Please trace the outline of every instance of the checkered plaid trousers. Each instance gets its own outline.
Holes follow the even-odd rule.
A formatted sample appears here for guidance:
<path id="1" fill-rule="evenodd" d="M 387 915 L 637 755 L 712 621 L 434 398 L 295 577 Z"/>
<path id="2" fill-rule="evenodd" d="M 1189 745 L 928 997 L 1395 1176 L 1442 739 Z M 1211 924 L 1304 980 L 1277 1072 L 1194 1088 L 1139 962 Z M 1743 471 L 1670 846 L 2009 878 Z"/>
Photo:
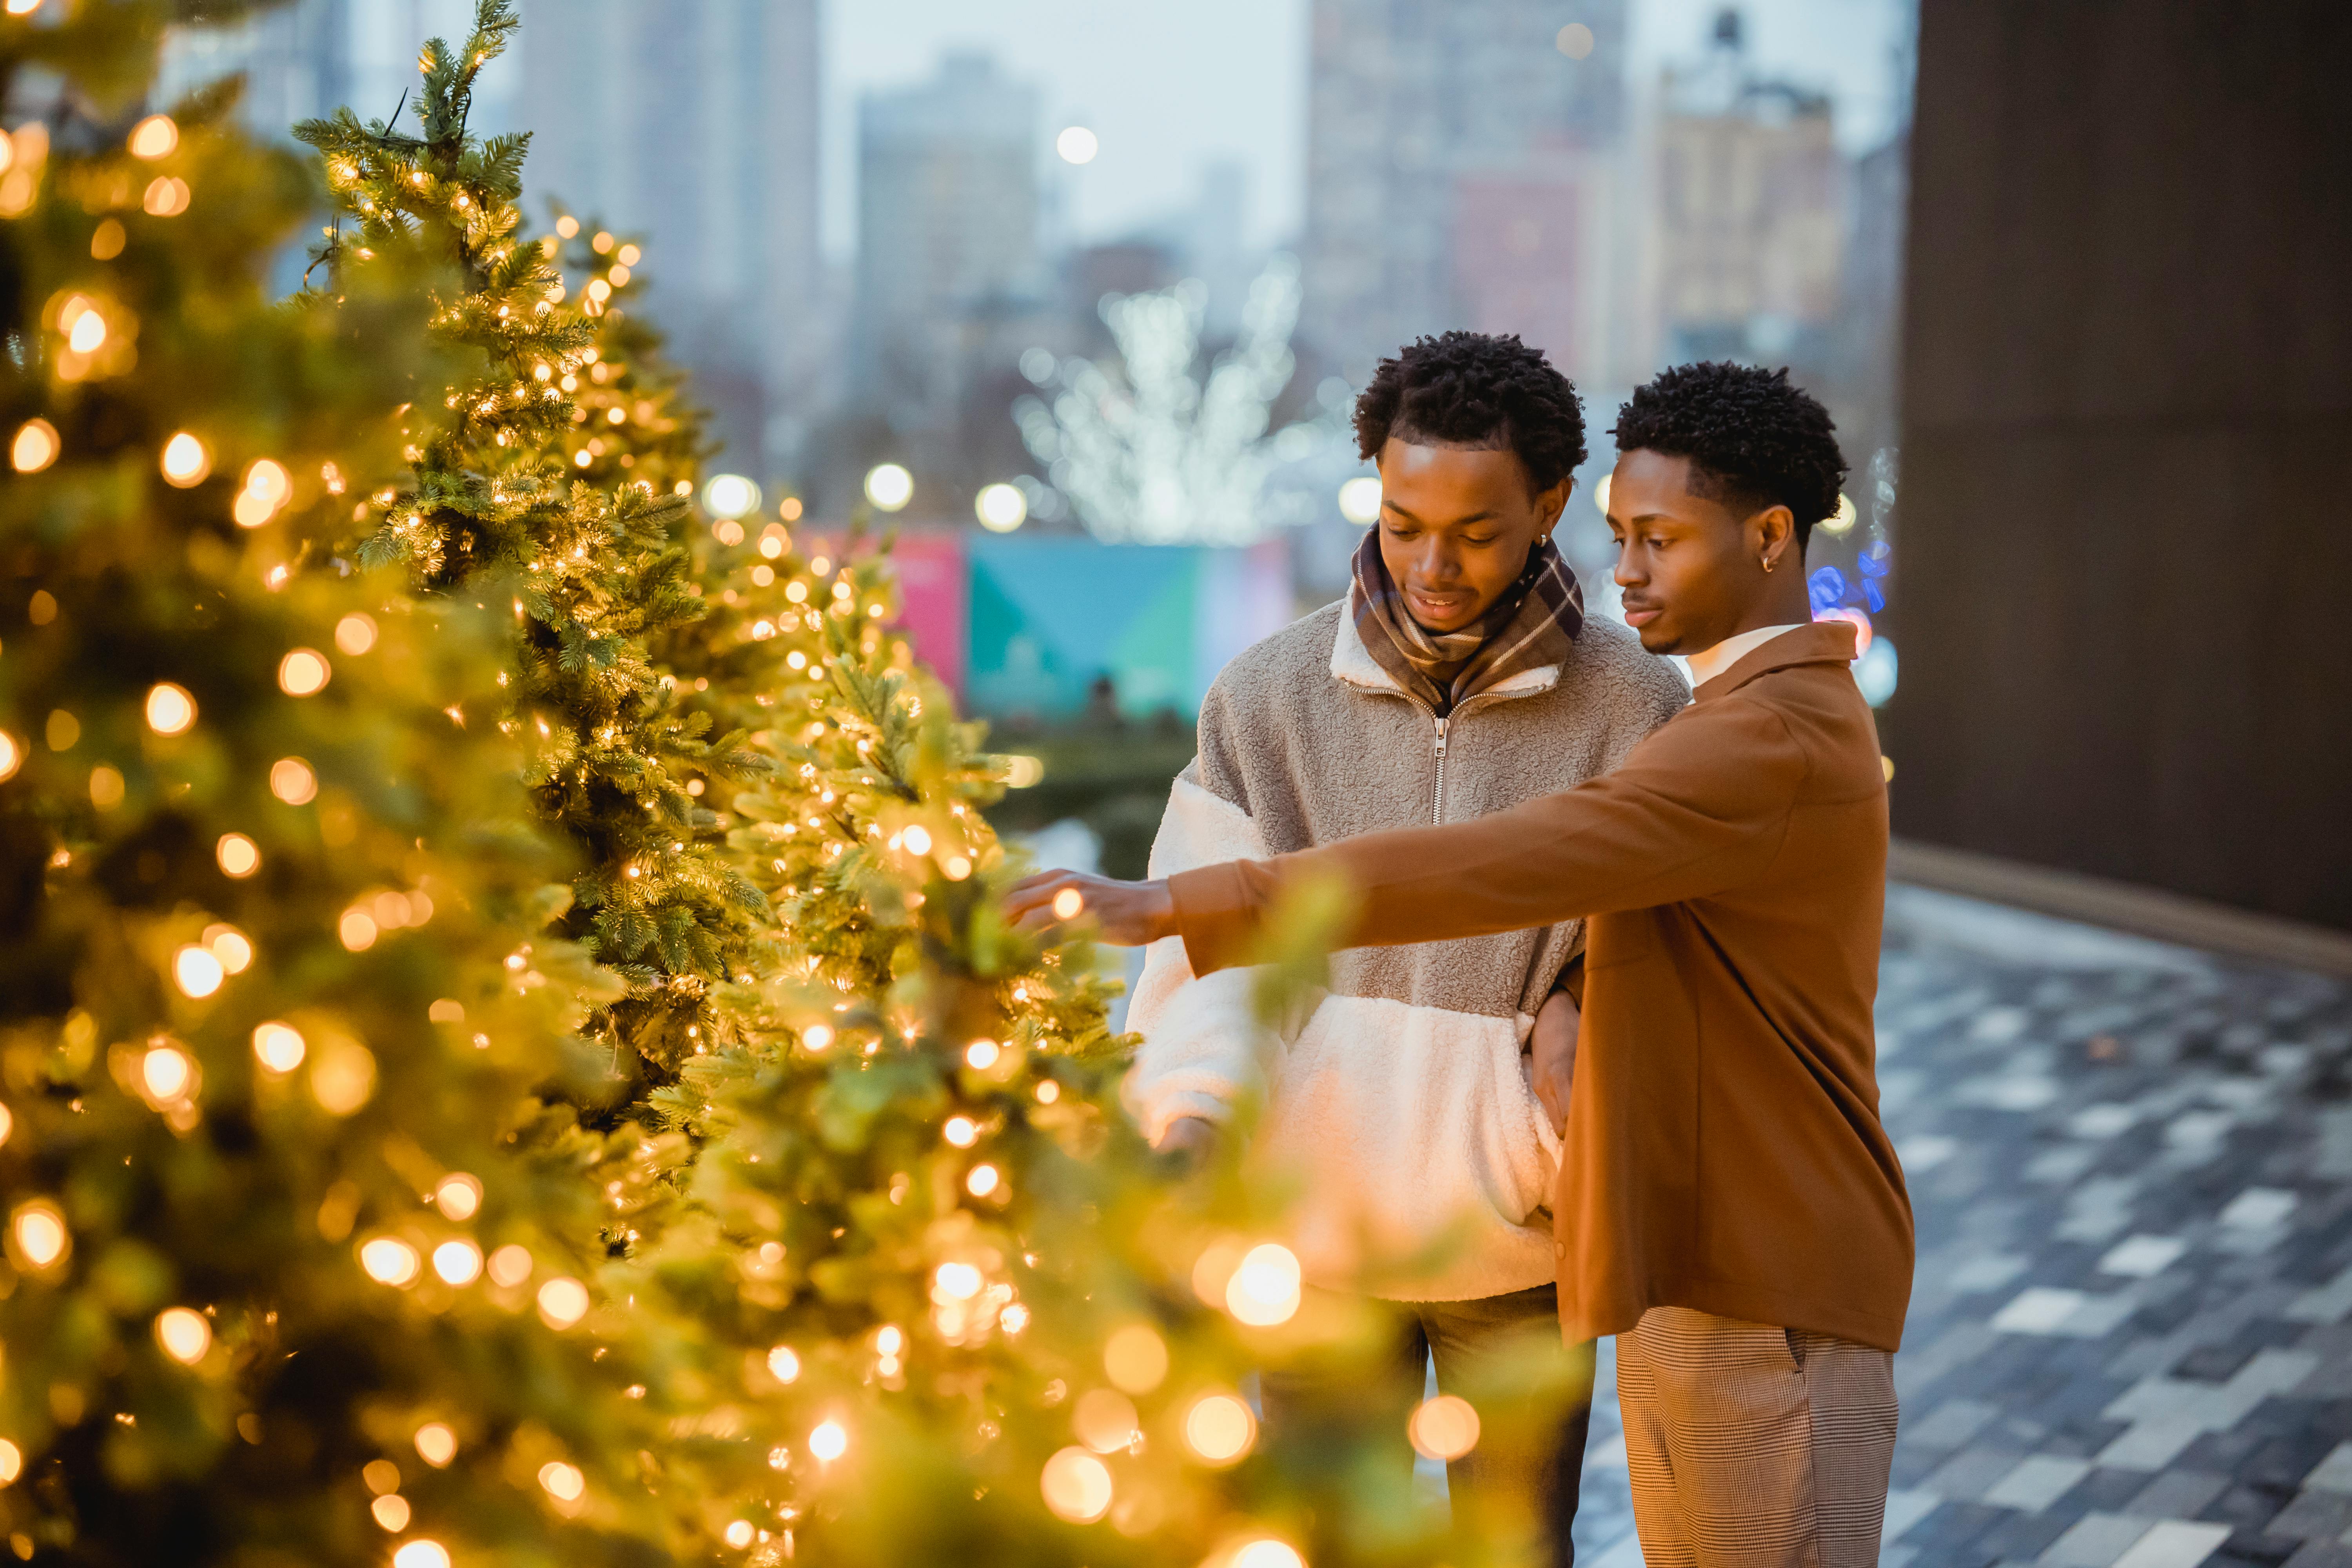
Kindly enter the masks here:
<path id="1" fill-rule="evenodd" d="M 1638 1533 L 1646 1568 L 1871 1568 L 1877 1561 L 1898 1417 L 1890 1354 L 1826 1335 L 1734 1321 L 1684 1308 L 1658 1308 L 1617 1340 L 1617 1373 Z"/>

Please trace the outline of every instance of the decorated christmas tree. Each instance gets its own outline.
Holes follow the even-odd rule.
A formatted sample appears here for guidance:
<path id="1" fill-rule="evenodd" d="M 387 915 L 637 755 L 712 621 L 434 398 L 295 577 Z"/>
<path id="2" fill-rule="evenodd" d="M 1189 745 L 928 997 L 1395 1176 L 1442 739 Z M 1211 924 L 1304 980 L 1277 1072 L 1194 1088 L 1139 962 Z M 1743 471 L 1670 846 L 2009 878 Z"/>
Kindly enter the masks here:
<path id="1" fill-rule="evenodd" d="M 887 554 L 853 529 L 821 542 L 796 516 L 690 515 L 700 444 L 679 387 L 631 306 L 644 244 L 559 216 L 556 234 L 534 244 L 519 228 L 520 142 L 476 143 L 463 131 L 474 72 L 502 47 L 511 9 L 487 0 L 473 39 L 425 49 L 417 136 L 349 116 L 311 127 L 349 226 L 323 257 L 344 290 L 376 269 L 430 280 L 436 340 L 473 367 L 411 419 L 413 478 L 371 509 L 365 554 L 403 563 L 419 594 L 490 596 L 474 585 L 516 573 L 519 662 L 503 719 L 534 750 L 538 800 L 588 862 L 568 924 L 631 989 L 592 1026 L 612 1060 L 645 1058 L 633 1100 L 613 1101 L 637 1179 L 613 1191 L 599 1297 L 627 1307 L 625 1351 L 667 1436 L 651 1449 L 664 1498 L 712 1544 L 761 1561 L 1202 1562 L 1286 1568 L 1311 1542 L 1318 1562 L 1426 1561 L 1433 1521 L 1402 1481 L 1402 1431 L 1344 1431 L 1264 1446 L 1244 1391 L 1255 1366 L 1307 1344 L 1330 1356 L 1380 1353 L 1344 1304 L 1302 1305 L 1295 1259 L 1266 1238 L 1276 1205 L 1226 1165 L 1185 1185 L 1141 1146 L 1115 1107 L 1119 1047 L 1104 1027 L 1108 990 L 1082 946 L 1046 951 L 1003 928 L 994 900 L 1012 866 L 980 816 L 1003 772 L 893 631 Z"/>
<path id="2" fill-rule="evenodd" d="M 683 539 L 699 445 L 693 415 L 628 383 L 613 295 L 616 257 L 572 304 L 556 261 L 560 237 L 524 238 L 518 199 L 527 136 L 474 139 L 466 131 L 476 78 L 519 26 L 513 5 L 486 3 L 462 48 L 434 39 L 423 51 L 415 133 L 344 111 L 297 130 L 322 153 L 337 224 L 315 261 L 343 297 L 380 278 L 417 282 L 434 297 L 428 331 L 458 364 L 455 377 L 422 389 L 408 411 L 410 475 L 369 500 L 356 548 L 360 560 L 401 567 L 422 593 L 473 592 L 495 578 L 516 622 L 516 658 L 500 720 L 533 753 L 528 775 L 541 816 L 568 833 L 583 860 L 562 928 L 627 983 L 625 995 L 598 1010 L 590 1032 L 606 1042 L 614 1084 L 625 1090 L 646 1063 L 665 1078 L 716 1027 L 711 987 L 758 971 L 766 902 L 725 851 L 701 789 L 761 775 L 772 763 L 735 731 L 721 733 L 649 657 L 651 643 L 702 618 L 708 610 Z"/>
<path id="3" fill-rule="evenodd" d="M 704 518 L 691 510 L 705 448 L 689 395 L 633 307 L 634 242 L 593 226 L 530 238 L 516 205 L 524 142 L 466 133 L 472 81 L 514 30 L 508 0 L 486 0 L 464 46 L 427 45 L 414 122 L 307 125 L 333 216 L 308 300 L 271 306 L 256 279 L 320 193 L 297 164 L 227 130 L 223 100 L 146 117 L 134 106 L 169 6 L 89 0 L 62 24 L 0 20 L 8 95 L 0 235 L 22 353 L 0 368 L 12 462 L 0 532 L 16 586 L 0 605 L 0 863 L 14 888 L 0 1038 L 9 1270 L 0 1281 L 0 1521 L 17 1555 L 92 1563 L 384 1561 L 400 1568 L 661 1561 L 1230 1563 L 1238 1568 L 1433 1560 L 1436 1525 L 1403 1483 L 1397 1429 L 1262 1436 L 1246 1393 L 1253 1371 L 1295 1355 L 1381 1354 L 1348 1306 L 1302 1292 L 1268 1193 L 1227 1159 L 1188 1180 L 1142 1148 L 1114 1101 L 1120 1059 L 1090 953 L 1008 933 L 995 899 L 1013 866 L 979 816 L 1003 772 L 896 633 L 885 543 L 777 510 Z M 1311 910 L 1275 976 L 1310 976 Z"/>
<path id="4" fill-rule="evenodd" d="M 155 42 L 179 8 L 150 0 L 86 0 L 57 16 L 17 5 L 0 23 L 0 307 L 11 352 L 0 363 L 0 408 L 11 471 L 0 499 L 0 866 L 7 940 L 0 952 L 0 1172 L 7 1209 L 0 1296 L 0 1534 L 17 1558 L 77 1563 L 632 1563 L 670 1557 L 671 1517 L 645 1483 L 654 1431 L 626 1342 L 605 1337 L 593 1293 L 614 1194 L 644 1179 L 637 1139 L 586 1133 L 533 1091 L 596 1082 L 604 1067 L 578 1037 L 583 1012 L 619 988 L 547 924 L 572 872 L 569 846 L 540 831 L 520 777 L 530 751 L 499 729 L 520 573 L 476 575 L 476 593 L 431 595 L 324 547 L 389 490 L 405 461 L 392 414 L 410 385 L 446 374 L 401 289 L 360 279 L 339 313 L 271 304 L 259 279 L 318 198 L 301 163 L 239 136 L 225 93 L 147 114 Z"/>

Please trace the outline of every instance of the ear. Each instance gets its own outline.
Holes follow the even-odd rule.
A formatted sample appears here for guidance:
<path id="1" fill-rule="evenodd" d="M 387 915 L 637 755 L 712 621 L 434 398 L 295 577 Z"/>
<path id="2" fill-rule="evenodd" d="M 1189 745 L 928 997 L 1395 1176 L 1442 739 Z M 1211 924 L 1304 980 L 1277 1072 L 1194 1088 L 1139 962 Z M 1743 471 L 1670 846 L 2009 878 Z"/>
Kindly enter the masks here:
<path id="1" fill-rule="evenodd" d="M 1539 533 L 1548 538 L 1563 513 L 1575 488 L 1575 479 L 1572 472 L 1535 498 L 1534 508 L 1539 520 Z"/>
<path id="2" fill-rule="evenodd" d="M 1745 526 L 1751 542 L 1754 558 L 1767 570 L 1775 570 L 1784 564 L 1801 564 L 1802 550 L 1797 539 L 1793 513 L 1786 505 L 1776 504 L 1751 515 Z"/>

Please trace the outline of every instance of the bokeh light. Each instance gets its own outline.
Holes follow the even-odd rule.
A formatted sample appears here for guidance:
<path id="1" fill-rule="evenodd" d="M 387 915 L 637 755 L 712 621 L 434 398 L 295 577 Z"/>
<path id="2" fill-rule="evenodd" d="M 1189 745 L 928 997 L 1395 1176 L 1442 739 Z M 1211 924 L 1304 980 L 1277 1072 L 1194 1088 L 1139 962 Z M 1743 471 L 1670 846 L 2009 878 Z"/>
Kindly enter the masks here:
<path id="1" fill-rule="evenodd" d="M 869 470 L 864 480 L 864 492 L 868 501 L 878 510 L 887 512 L 895 512 L 906 507 L 912 499 L 914 489 L 911 472 L 898 463 L 884 463 Z"/>
<path id="2" fill-rule="evenodd" d="M 1108 1511 L 1113 1497 L 1112 1475 L 1098 1457 L 1084 1448 L 1073 1447 L 1058 1450 L 1043 1466 L 1040 1480 L 1041 1491 L 1049 1509 L 1059 1517 L 1074 1523 L 1092 1523 Z"/>

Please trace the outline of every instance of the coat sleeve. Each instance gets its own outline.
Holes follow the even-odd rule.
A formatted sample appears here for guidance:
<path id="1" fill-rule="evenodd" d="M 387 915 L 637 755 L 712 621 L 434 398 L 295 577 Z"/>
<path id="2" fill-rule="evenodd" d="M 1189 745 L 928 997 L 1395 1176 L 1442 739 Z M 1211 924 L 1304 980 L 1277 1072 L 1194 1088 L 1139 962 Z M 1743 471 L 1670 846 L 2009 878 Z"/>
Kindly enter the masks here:
<path id="1" fill-rule="evenodd" d="M 1128 1026 L 1144 1037 L 1121 1088 L 1122 1101 L 1149 1142 L 1157 1143 L 1178 1117 L 1192 1116 L 1223 1125 L 1241 1100 L 1260 1097 L 1265 1085 L 1259 1053 L 1266 1042 L 1253 1005 L 1253 972 L 1234 967 L 1204 977 L 1194 975 L 1181 939 L 1168 938 L 1149 946 L 1128 1014 Z M 1188 768 L 1175 782 L 1150 856 L 1150 875 L 1158 878 L 1237 857 L 1264 856 L 1264 841 L 1252 819 L 1241 807 L 1195 780 L 1196 768 Z"/>
<path id="2" fill-rule="evenodd" d="M 1358 901 L 1344 946 L 1383 946 L 1467 937 L 1710 896 L 1751 879 L 1769 865 L 1783 840 L 1790 809 L 1807 772 L 1807 757 L 1779 714 L 1762 704 L 1730 696 L 1687 708 L 1635 747 L 1617 772 L 1466 823 L 1374 833 L 1267 860 L 1239 860 L 1174 874 L 1168 879 L 1192 972 L 1208 975 L 1237 962 L 1248 950 L 1282 884 L 1292 879 L 1337 879 Z"/>

